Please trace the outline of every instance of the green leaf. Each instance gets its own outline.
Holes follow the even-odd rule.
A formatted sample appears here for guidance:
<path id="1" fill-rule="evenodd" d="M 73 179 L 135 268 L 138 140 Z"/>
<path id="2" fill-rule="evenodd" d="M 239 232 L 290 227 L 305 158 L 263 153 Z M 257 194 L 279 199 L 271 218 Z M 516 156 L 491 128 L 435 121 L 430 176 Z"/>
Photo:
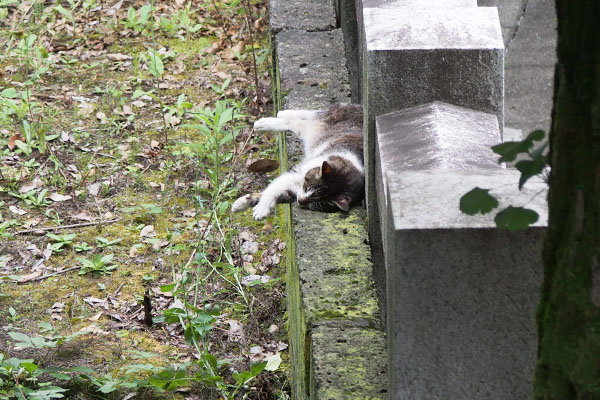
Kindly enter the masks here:
<path id="1" fill-rule="evenodd" d="M 12 99 L 17 97 L 17 93 L 15 89 L 13 88 L 6 88 L 8 89 L 4 89 L 1 93 L 2 98 L 3 97 Z"/>
<path id="2" fill-rule="evenodd" d="M 518 142 L 514 141 L 509 141 L 496 145 L 491 148 L 495 153 L 501 156 L 498 161 L 499 163 L 503 162 L 507 162 L 514 161 L 519 153 L 528 153 L 529 149 L 532 145 L 527 141 L 522 141 Z"/>
<path id="3" fill-rule="evenodd" d="M 498 203 L 497 199 L 489 194 L 489 189 L 483 189 L 476 187 L 461 197 L 460 202 L 460 210 L 467 215 L 474 215 L 478 213 L 484 214 L 488 213 L 494 208 L 498 207 Z"/>
<path id="4" fill-rule="evenodd" d="M 528 179 L 541 173 L 546 165 L 545 157 L 541 156 L 532 160 L 523 160 L 516 163 L 515 166 L 521 173 L 521 176 L 519 182 L 519 189 L 520 191 Z"/>
<path id="5" fill-rule="evenodd" d="M 493 151 L 501 156 L 498 162 L 507 162 L 514 161 L 519 153 L 525 153 L 527 154 L 533 145 L 533 142 L 543 140 L 545 134 L 543 130 L 537 130 L 530 133 L 524 140 L 520 141 L 508 141 L 492 147 Z"/>
<path id="6" fill-rule="evenodd" d="M 542 130 L 535 130 L 530 133 L 525 140 L 535 141 L 539 141 L 543 140 L 545 136 L 545 132 Z"/>
<path id="7" fill-rule="evenodd" d="M 20 342 L 17 345 L 24 348 L 33 346 L 31 339 L 28 335 L 18 332 L 8 332 L 9 336 L 14 340 Z"/>
<path id="8" fill-rule="evenodd" d="M 526 228 L 537 221 L 539 217 L 535 211 L 521 207 L 516 207 L 510 206 L 496 214 L 495 220 L 497 227 L 502 229 L 506 229 L 513 231 Z"/>
<path id="9" fill-rule="evenodd" d="M 279 353 L 275 353 L 275 354 L 265 358 L 265 360 L 267 363 L 264 369 L 268 371 L 276 371 L 279 367 L 282 361 L 281 357 Z"/>
<path id="10" fill-rule="evenodd" d="M 132 99 L 136 99 L 137 98 L 145 95 L 149 93 L 145 91 L 140 89 L 136 89 L 132 95 Z"/>
<path id="11" fill-rule="evenodd" d="M 160 288 L 161 292 L 164 293 L 172 292 L 176 285 L 177 284 L 173 283 L 171 284 L 165 285 L 161 285 Z"/>
<path id="12" fill-rule="evenodd" d="M 115 391 L 118 389 L 120 382 L 119 380 L 108 380 L 97 390 L 103 393 L 110 393 Z"/>
<path id="13" fill-rule="evenodd" d="M 258 363 L 252 364 L 250 371 L 244 371 L 240 373 L 234 373 L 233 376 L 236 382 L 240 386 L 247 383 L 255 377 L 259 375 L 265 368 L 267 364 L 267 361 L 263 361 Z"/>

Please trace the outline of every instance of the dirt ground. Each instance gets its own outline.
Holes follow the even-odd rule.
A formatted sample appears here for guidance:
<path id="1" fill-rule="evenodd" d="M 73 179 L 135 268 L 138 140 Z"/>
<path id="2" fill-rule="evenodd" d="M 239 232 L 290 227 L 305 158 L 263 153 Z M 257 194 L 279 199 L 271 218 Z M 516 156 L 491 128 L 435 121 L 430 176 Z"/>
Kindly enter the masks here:
<path id="1" fill-rule="evenodd" d="M 283 222 L 279 213 L 265 221 L 253 221 L 249 212 L 231 214 L 229 205 L 238 195 L 263 188 L 277 172 L 275 137 L 252 132 L 252 121 L 271 112 L 270 49 L 266 1 L 138 1 L 112 0 L 26 1 L 0 1 L 0 173 L 0 398 L 92 398 L 289 399 L 287 340 L 285 307 Z"/>

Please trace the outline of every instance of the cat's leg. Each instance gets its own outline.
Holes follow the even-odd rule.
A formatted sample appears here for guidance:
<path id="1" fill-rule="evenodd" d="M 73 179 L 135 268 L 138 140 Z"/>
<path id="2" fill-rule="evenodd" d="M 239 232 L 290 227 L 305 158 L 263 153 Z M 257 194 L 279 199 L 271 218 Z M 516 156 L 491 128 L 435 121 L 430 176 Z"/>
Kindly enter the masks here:
<path id="1" fill-rule="evenodd" d="M 285 119 L 289 120 L 293 119 L 308 120 L 313 120 L 317 118 L 317 114 L 322 111 L 316 110 L 284 110 L 277 113 L 277 118 Z"/>
<path id="2" fill-rule="evenodd" d="M 291 130 L 290 126 L 289 121 L 283 119 L 270 117 L 261 118 L 254 122 L 254 131 L 284 131 Z"/>
<path id="3" fill-rule="evenodd" d="M 261 197 L 261 193 L 251 193 L 240 197 L 233 203 L 231 208 L 233 212 L 240 212 L 245 210 L 250 207 L 254 207 L 259 201 Z"/>
<path id="4" fill-rule="evenodd" d="M 283 200 L 292 201 L 302 184 L 304 178 L 299 172 L 286 172 L 271 182 L 267 188 L 262 193 L 260 199 L 253 209 L 253 217 L 257 220 L 263 219 L 269 215 L 270 215 L 276 203 L 281 202 Z"/>

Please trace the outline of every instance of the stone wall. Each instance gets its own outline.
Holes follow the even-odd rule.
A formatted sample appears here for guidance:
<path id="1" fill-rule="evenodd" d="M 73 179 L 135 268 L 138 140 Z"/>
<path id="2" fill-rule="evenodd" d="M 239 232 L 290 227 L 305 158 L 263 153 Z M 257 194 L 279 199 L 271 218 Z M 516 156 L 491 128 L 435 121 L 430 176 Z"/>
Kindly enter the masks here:
<path id="1" fill-rule="evenodd" d="M 290 341 L 292 364 L 292 391 L 294 399 L 385 399 L 387 390 L 385 337 L 381 324 L 379 305 L 373 284 L 373 271 L 366 227 L 366 212 L 358 206 L 349 213 L 318 213 L 286 205 L 285 210 L 288 225 L 287 288 Z M 336 10 L 333 2 L 323 1 L 298 2 L 291 0 L 271 1 L 270 13 L 275 57 L 276 83 L 275 91 L 278 109 L 322 109 L 333 103 L 350 102 L 352 97 L 345 54 L 342 30 L 336 27 Z M 301 145 L 294 137 L 282 135 L 281 142 L 283 169 L 292 166 L 301 159 Z"/>

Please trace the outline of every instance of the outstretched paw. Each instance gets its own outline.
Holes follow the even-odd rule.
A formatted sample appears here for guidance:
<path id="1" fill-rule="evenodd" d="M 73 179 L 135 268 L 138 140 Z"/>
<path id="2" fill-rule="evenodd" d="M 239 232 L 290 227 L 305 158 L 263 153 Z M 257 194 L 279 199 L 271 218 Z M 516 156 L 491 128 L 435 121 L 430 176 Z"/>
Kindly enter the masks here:
<path id="1" fill-rule="evenodd" d="M 289 129 L 287 121 L 277 118 L 269 117 L 265 117 L 267 118 L 262 118 L 254 122 L 254 131 L 285 131 Z"/>
<path id="2" fill-rule="evenodd" d="M 247 208 L 255 206 L 259 202 L 261 195 L 260 193 L 251 193 L 240 197 L 232 204 L 231 208 L 233 212 L 240 212 L 246 210 Z"/>
<path id="3" fill-rule="evenodd" d="M 265 218 L 271 214 L 271 210 L 272 210 L 275 204 L 273 202 L 261 201 L 255 206 L 254 207 L 253 212 L 253 216 L 255 220 L 261 220 Z"/>
<path id="4" fill-rule="evenodd" d="M 249 201 L 249 194 L 248 194 L 238 198 L 232 205 L 231 208 L 233 212 L 240 212 L 245 210 L 250 206 Z"/>

